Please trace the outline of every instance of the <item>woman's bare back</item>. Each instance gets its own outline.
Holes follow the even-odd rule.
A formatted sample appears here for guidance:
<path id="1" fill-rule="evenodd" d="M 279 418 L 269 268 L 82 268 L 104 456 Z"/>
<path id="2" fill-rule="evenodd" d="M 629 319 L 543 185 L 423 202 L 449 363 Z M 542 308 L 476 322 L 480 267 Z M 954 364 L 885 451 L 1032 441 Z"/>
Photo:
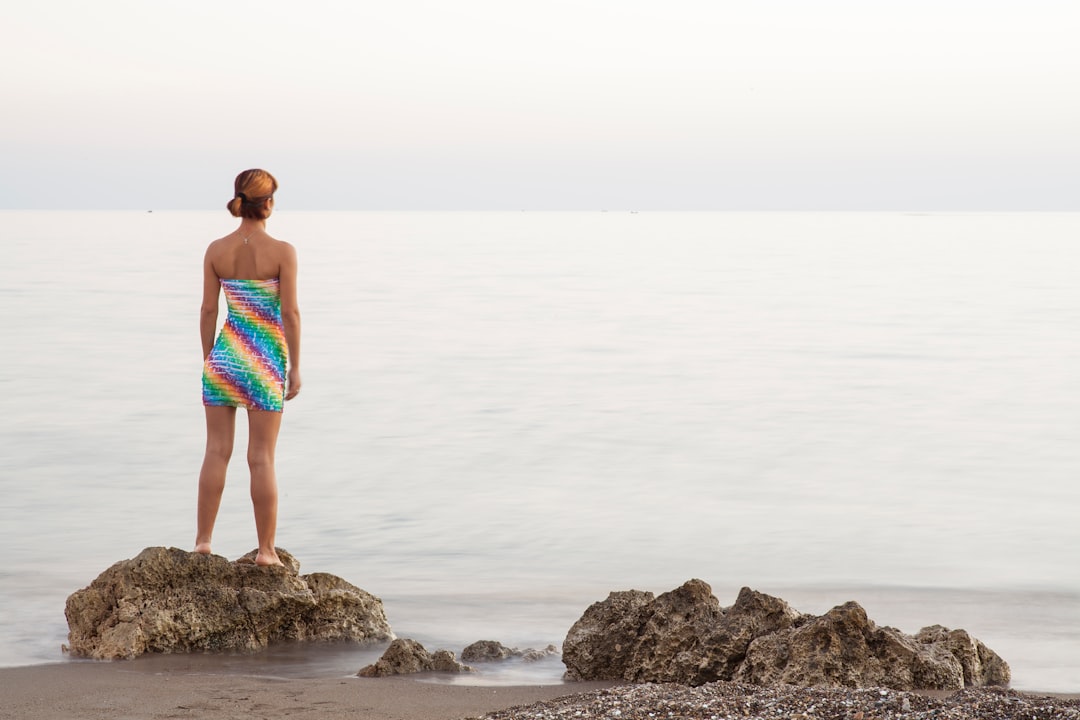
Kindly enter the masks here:
<path id="1" fill-rule="evenodd" d="M 293 247 L 285 242 L 277 240 L 261 229 L 253 229 L 250 235 L 245 236 L 240 229 L 211 243 L 207 250 L 206 260 L 217 277 L 223 279 L 256 279 L 263 280 L 281 277 L 283 267 L 287 267 L 295 257 Z"/>

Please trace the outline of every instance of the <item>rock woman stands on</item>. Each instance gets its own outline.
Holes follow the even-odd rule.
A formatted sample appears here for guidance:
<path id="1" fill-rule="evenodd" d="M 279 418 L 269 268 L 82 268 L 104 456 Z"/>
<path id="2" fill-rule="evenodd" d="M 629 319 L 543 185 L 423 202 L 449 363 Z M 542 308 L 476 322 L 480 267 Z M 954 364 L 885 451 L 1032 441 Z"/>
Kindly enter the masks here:
<path id="1" fill-rule="evenodd" d="M 209 244 L 204 259 L 204 284 L 200 322 L 203 357 L 203 400 L 206 415 L 207 443 L 199 481 L 195 553 L 210 554 L 213 530 L 225 484 L 227 466 L 233 450 L 237 407 L 247 409 L 249 436 L 247 457 L 258 542 L 257 565 L 281 565 L 275 549 L 277 510 L 275 455 L 284 401 L 294 398 L 300 390 L 300 315 L 297 302 L 297 260 L 294 246 L 269 236 L 265 224 L 272 212 L 278 183 L 269 172 L 253 168 L 236 176 L 234 198 L 226 205 L 232 216 L 242 218 L 237 230 Z M 228 310 L 226 321 L 215 341 L 220 292 L 225 294 Z"/>

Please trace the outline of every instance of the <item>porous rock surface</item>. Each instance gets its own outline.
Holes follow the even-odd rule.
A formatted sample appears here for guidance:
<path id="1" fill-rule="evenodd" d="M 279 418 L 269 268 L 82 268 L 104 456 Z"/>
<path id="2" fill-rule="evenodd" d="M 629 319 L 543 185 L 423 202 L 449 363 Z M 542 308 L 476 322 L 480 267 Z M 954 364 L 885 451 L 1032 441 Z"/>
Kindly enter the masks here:
<path id="1" fill-rule="evenodd" d="M 299 562 L 281 547 L 276 550 L 285 567 L 256 567 L 253 552 L 234 562 L 218 555 L 203 555 L 174 548 L 148 547 L 133 559 L 119 561 L 99 575 L 89 586 L 68 596 L 65 611 L 69 627 L 67 651 L 75 656 L 99 659 L 130 659 L 145 653 L 255 651 L 277 641 L 386 641 L 394 638 L 380 599 L 338 577 L 325 573 L 299 574 Z"/>
<path id="2" fill-rule="evenodd" d="M 820 616 L 799 613 L 781 599 L 743 587 L 734 605 L 722 609 L 707 583 L 692 579 L 680 587 L 656 597 L 651 593 L 631 590 L 611 593 L 606 600 L 592 605 L 571 628 L 562 647 L 568 679 L 671 683 L 697 686 L 716 681 L 735 681 L 757 685 L 784 684 L 826 687 L 883 687 L 898 690 L 956 690 L 971 686 L 1008 685 L 1010 668 L 998 655 L 964 631 L 931 626 L 911 637 L 893 628 L 876 626 L 856 602 L 848 602 Z"/>
<path id="3" fill-rule="evenodd" d="M 361 668 L 357 675 L 361 677 L 382 677 L 423 672 L 439 672 L 452 673 L 473 672 L 473 668 L 458 662 L 455 655 L 452 651 L 440 649 L 432 653 L 428 652 L 421 643 L 412 639 L 400 638 L 394 640 L 376 663 Z"/>

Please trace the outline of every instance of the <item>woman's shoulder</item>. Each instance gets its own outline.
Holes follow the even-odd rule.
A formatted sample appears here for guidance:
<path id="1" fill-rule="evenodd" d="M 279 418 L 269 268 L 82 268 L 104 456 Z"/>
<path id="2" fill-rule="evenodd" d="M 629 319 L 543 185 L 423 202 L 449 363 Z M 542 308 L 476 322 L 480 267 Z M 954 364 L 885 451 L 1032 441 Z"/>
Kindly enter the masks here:
<path id="1" fill-rule="evenodd" d="M 211 241 L 209 243 L 206 250 L 207 254 L 222 250 L 227 245 L 229 241 L 235 233 L 231 233 Z"/>
<path id="2" fill-rule="evenodd" d="M 279 252 L 283 258 L 296 258 L 296 249 L 292 244 L 286 241 L 275 238 L 271 238 L 275 244 Z"/>
<path id="3" fill-rule="evenodd" d="M 288 242 L 277 237 L 269 234 L 264 231 L 265 237 L 274 243 L 280 246 L 292 248 L 292 245 Z"/>
<path id="4" fill-rule="evenodd" d="M 227 233 L 224 235 L 210 242 L 210 246 L 217 245 L 222 245 L 227 244 L 231 241 L 241 239 L 242 235 L 241 230 L 237 229 Z"/>

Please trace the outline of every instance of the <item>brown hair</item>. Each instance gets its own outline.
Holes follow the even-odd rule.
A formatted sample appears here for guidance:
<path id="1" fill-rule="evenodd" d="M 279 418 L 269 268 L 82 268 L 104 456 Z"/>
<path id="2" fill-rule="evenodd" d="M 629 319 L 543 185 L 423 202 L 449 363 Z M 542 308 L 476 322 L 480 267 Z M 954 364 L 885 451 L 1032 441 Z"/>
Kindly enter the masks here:
<path id="1" fill-rule="evenodd" d="M 269 172 L 259 169 L 250 169 L 242 172 L 236 177 L 234 184 L 234 197 L 227 203 L 227 208 L 233 216 L 261 220 L 266 219 L 270 212 L 268 202 L 279 187 L 277 181 Z"/>

